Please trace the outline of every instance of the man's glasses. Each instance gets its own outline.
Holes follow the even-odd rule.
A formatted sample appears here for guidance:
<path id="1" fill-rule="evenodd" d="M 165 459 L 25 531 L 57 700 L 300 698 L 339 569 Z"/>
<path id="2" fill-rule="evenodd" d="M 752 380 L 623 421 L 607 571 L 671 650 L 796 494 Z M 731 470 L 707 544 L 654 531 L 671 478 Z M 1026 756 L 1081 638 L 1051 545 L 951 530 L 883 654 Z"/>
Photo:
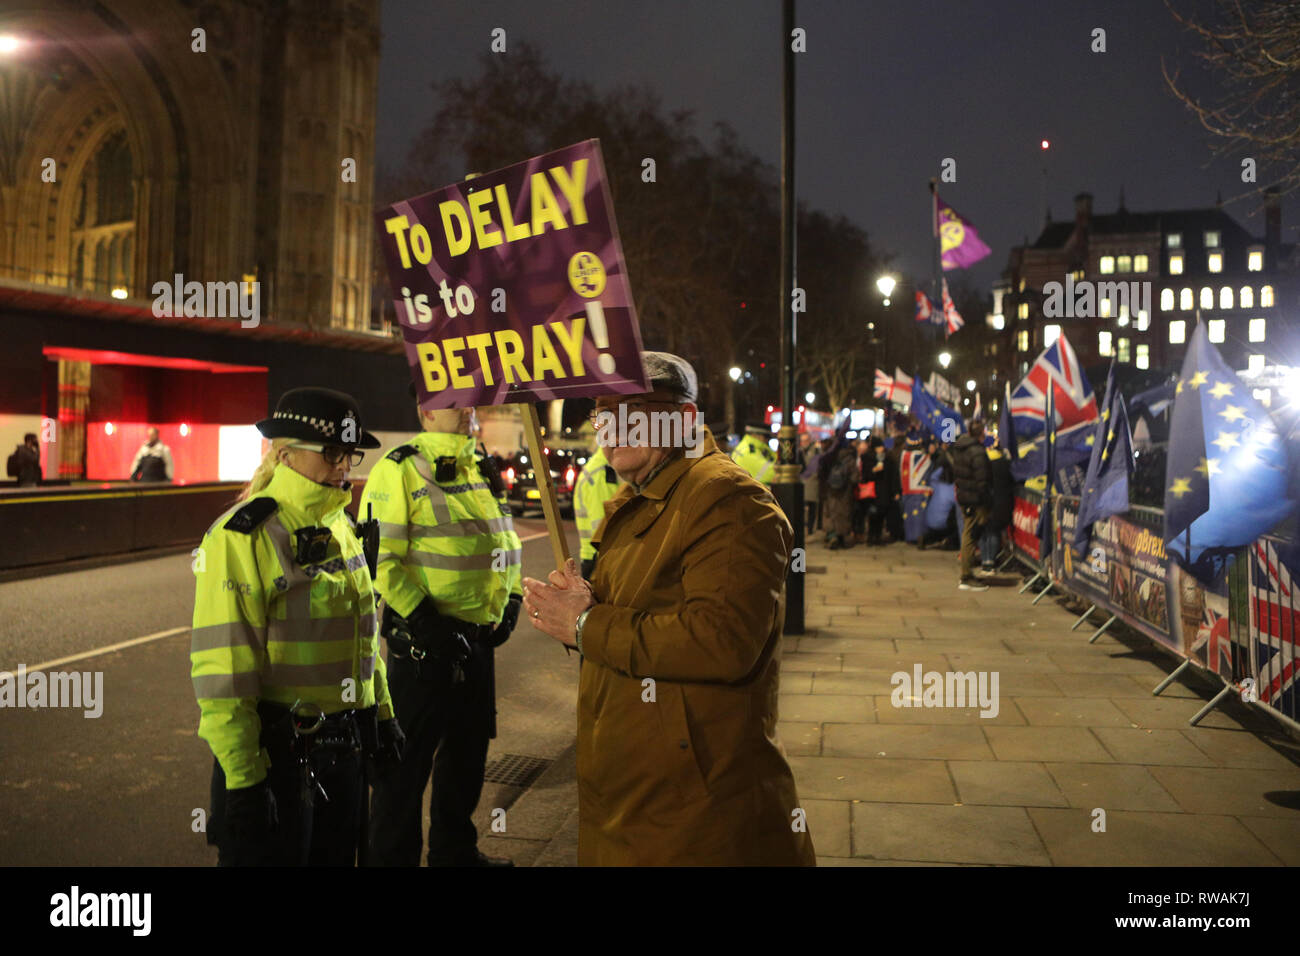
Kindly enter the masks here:
<path id="1" fill-rule="evenodd" d="M 607 415 L 617 418 L 620 406 L 627 409 L 626 415 L 644 408 L 669 408 L 676 407 L 675 403 L 669 402 L 654 402 L 634 401 L 612 406 L 594 408 L 587 416 L 589 422 L 595 427 L 599 426 L 601 420 L 600 416 Z"/>
<path id="2" fill-rule="evenodd" d="M 332 466 L 336 466 L 347 460 L 350 468 L 358 466 L 364 458 L 364 452 L 357 450 L 350 451 L 342 446 L 299 443 L 293 443 L 288 447 L 311 451 L 321 454 L 325 461 Z"/>

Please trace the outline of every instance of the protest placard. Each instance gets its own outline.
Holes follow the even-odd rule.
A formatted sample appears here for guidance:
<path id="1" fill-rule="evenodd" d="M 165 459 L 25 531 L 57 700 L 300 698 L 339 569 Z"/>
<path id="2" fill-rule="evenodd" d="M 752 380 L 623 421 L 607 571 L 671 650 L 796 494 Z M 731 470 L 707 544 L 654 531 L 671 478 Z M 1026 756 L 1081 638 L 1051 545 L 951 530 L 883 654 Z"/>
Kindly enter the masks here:
<path id="1" fill-rule="evenodd" d="M 640 335 L 598 141 L 589 140 L 380 209 L 376 219 L 413 380 L 425 409 L 534 401 L 648 391 L 640 356 Z"/>

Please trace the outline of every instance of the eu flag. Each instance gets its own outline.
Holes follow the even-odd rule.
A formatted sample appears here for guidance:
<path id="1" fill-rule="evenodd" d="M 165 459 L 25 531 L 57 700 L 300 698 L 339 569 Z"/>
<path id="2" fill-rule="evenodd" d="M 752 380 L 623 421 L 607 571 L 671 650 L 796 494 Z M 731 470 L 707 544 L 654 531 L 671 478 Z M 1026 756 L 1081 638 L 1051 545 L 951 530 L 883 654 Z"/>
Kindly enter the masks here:
<path id="1" fill-rule="evenodd" d="M 917 378 L 913 386 L 911 409 L 911 414 L 919 420 L 922 426 L 943 443 L 952 443 L 965 430 L 962 418 L 956 411 L 940 402 Z"/>
<path id="2" fill-rule="evenodd" d="M 1168 551 L 1201 582 L 1213 583 L 1225 569 L 1233 551 L 1274 528 L 1294 509 L 1295 501 L 1288 496 L 1285 441 L 1268 413 L 1252 396 L 1209 341 L 1204 323 L 1197 324 L 1176 385 L 1167 462 L 1165 501 L 1165 541 Z"/>
<path id="3" fill-rule="evenodd" d="M 1129 508 L 1129 481 L 1133 465 L 1130 430 L 1124 398 L 1114 384 L 1115 367 L 1113 361 L 1108 376 L 1101 417 L 1096 426 L 1093 444 L 1080 498 L 1077 521 L 1074 531 L 1073 546 L 1077 554 L 1086 551 L 1093 523 L 1109 516 L 1126 512 Z"/>
<path id="4" fill-rule="evenodd" d="M 998 428 L 999 445 L 1005 450 L 1010 461 L 1014 464 L 1020 457 L 1017 438 L 1014 428 L 1014 423 L 1011 416 L 1010 383 L 1006 382 L 1004 386 L 1004 393 Z"/>

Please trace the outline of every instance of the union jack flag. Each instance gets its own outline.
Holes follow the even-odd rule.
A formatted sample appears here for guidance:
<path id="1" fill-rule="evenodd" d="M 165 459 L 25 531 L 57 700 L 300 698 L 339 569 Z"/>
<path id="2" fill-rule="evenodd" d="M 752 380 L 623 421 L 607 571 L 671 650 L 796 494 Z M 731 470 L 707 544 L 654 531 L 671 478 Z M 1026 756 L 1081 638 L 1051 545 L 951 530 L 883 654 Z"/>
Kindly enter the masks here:
<path id="1" fill-rule="evenodd" d="M 1056 428 L 1063 429 L 1098 418 L 1097 402 L 1093 390 L 1064 334 L 1060 334 L 1056 341 L 1043 352 L 1011 395 L 1011 413 L 1017 432 L 1026 438 L 1044 430 L 1046 400 L 1049 383 L 1056 384 L 1055 405 Z"/>
<path id="2" fill-rule="evenodd" d="M 1206 591 L 1201 621 L 1196 633 L 1191 649 L 1209 670 L 1232 681 L 1234 674 L 1233 657 L 1229 626 L 1229 619 L 1225 597 Z"/>
<path id="3" fill-rule="evenodd" d="M 950 296 L 946 280 L 945 278 L 942 282 L 942 297 L 943 315 L 946 325 L 946 334 L 951 335 L 964 325 L 964 321 L 958 312 Z"/>
<path id="4" fill-rule="evenodd" d="M 875 374 L 875 382 L 873 392 L 873 397 L 887 400 L 890 398 L 894 385 L 894 380 L 882 370 L 877 368 Z"/>
<path id="5" fill-rule="evenodd" d="M 929 494 L 933 491 L 925 482 L 931 464 L 929 455 L 923 450 L 905 450 L 900 458 L 901 494 L 905 495 L 914 494 Z"/>
<path id="6" fill-rule="evenodd" d="M 1296 653 L 1297 637 L 1300 632 L 1300 610 L 1295 607 L 1294 586 L 1290 570 L 1280 558 L 1274 543 L 1269 538 L 1260 538 L 1252 546 L 1250 574 L 1250 597 L 1251 671 L 1255 680 L 1259 702 L 1271 707 L 1293 720 L 1298 719 L 1296 680 L 1298 663 Z"/>

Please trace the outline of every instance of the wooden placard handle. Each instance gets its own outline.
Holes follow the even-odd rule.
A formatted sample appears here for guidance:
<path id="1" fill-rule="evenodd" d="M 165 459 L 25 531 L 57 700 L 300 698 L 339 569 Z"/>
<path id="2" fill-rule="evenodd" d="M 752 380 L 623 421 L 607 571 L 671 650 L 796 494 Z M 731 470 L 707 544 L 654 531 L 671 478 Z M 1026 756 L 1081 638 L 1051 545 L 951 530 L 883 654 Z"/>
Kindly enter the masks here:
<path id="1" fill-rule="evenodd" d="M 568 543 L 560 523 L 559 507 L 550 473 L 548 456 L 544 453 L 539 420 L 535 404 L 522 403 L 522 419 L 525 439 L 534 464 L 533 470 L 535 475 L 557 570 L 562 571 L 569 558 Z"/>

